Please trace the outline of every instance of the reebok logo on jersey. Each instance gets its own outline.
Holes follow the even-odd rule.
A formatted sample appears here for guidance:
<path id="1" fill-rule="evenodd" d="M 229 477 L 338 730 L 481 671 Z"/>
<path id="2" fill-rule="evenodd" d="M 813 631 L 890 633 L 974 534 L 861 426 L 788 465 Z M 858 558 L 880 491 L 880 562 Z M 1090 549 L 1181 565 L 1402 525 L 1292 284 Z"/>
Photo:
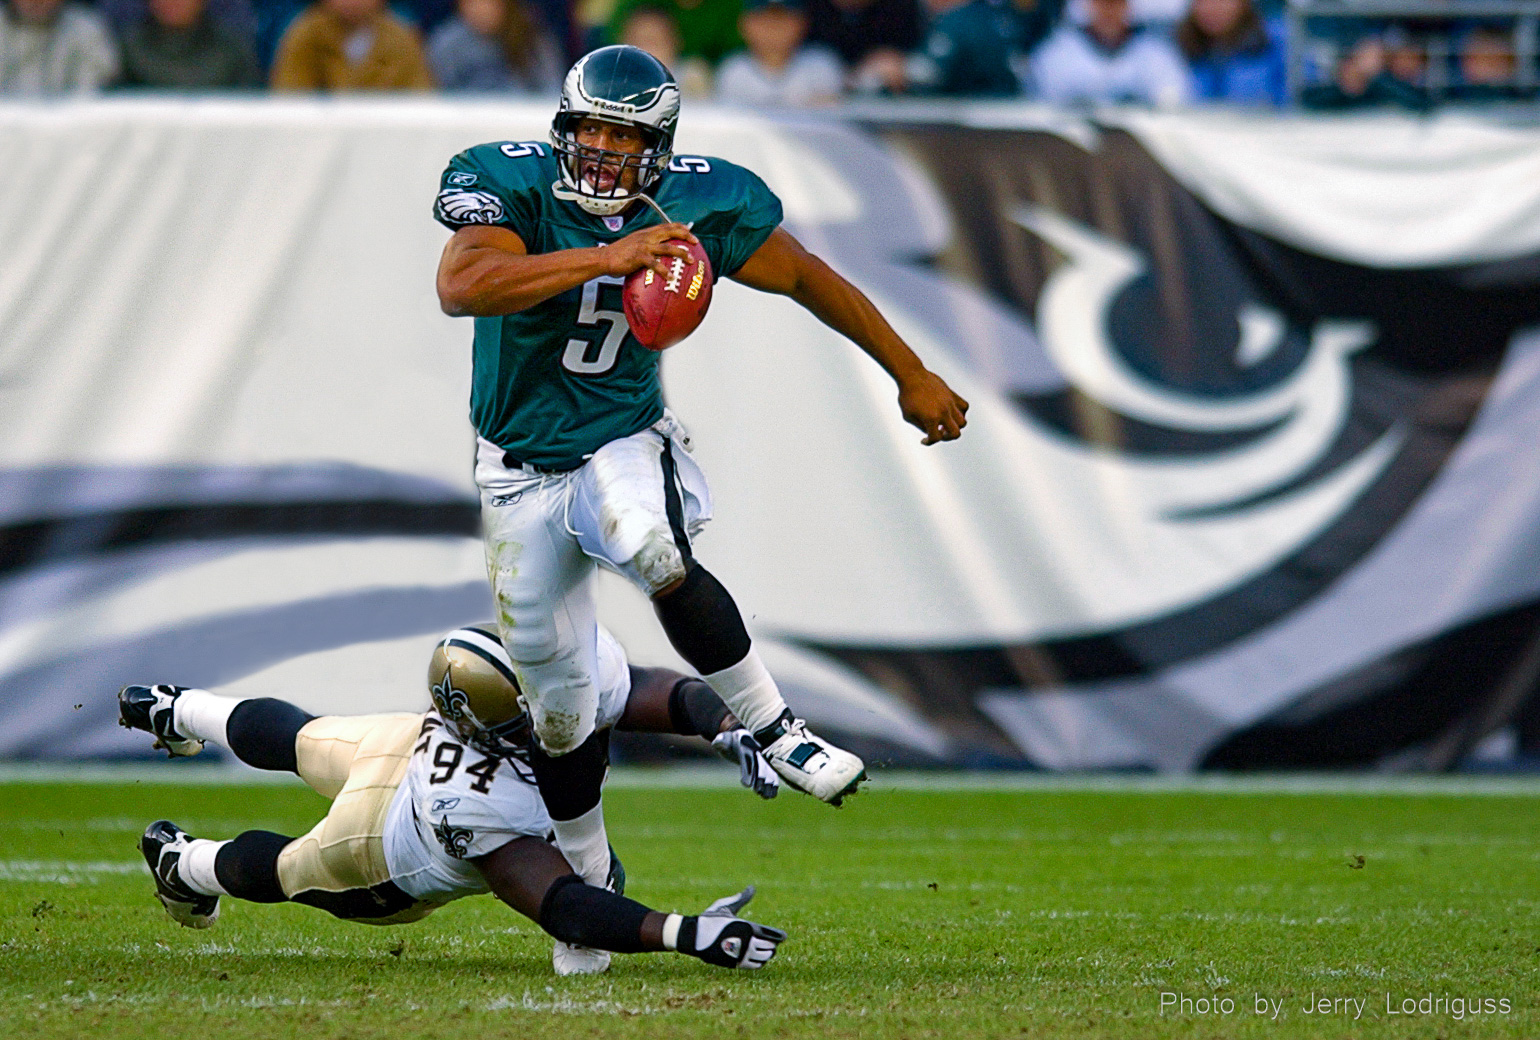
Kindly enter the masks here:
<path id="1" fill-rule="evenodd" d="M 491 505 L 494 507 L 504 506 L 514 504 L 520 501 L 524 492 L 522 490 L 502 495 L 496 495 L 491 498 Z"/>
<path id="2" fill-rule="evenodd" d="M 478 178 L 476 174 L 465 172 L 456 172 L 447 177 L 447 184 L 455 186 L 466 187 L 476 184 Z"/>
<path id="3" fill-rule="evenodd" d="M 435 813 L 441 813 L 453 808 L 459 804 L 460 800 L 457 796 L 449 798 L 441 798 L 434 801 L 431 806 L 431 811 Z"/>
<path id="4" fill-rule="evenodd" d="M 506 215 L 502 200 L 487 192 L 446 189 L 438 195 L 437 206 L 440 215 L 446 222 L 462 224 L 494 224 L 502 222 Z"/>

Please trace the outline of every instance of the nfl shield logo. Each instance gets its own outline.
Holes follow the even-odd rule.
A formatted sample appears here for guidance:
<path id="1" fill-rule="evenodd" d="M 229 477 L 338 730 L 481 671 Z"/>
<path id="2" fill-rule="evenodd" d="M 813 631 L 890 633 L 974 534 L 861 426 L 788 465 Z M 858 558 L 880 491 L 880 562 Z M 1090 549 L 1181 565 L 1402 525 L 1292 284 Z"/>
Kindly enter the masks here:
<path id="1" fill-rule="evenodd" d="M 607 228 L 611 231 L 620 231 L 624 223 L 624 218 L 620 216 L 606 216 L 602 218 Z"/>

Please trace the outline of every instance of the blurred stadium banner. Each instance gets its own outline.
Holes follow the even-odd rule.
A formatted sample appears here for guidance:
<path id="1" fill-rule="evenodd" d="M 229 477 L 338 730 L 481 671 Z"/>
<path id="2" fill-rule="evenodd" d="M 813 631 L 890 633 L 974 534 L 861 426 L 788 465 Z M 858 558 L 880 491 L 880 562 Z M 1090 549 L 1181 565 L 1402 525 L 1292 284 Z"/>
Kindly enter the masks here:
<path id="1" fill-rule="evenodd" d="M 792 304 L 723 282 L 703 328 L 664 360 L 669 399 L 691 429 L 719 506 L 697 552 L 733 588 L 793 706 L 883 761 L 1066 769 L 1324 766 L 1447 768 L 1496 731 L 1535 741 L 1540 627 L 1540 132 L 1449 118 L 1244 119 L 1228 114 L 1064 114 L 983 107 L 946 120 L 919 109 L 897 120 L 779 122 L 713 108 L 686 112 L 679 148 L 749 165 L 783 197 L 789 228 L 866 290 L 920 354 L 974 404 L 963 440 L 927 450 L 898 417 L 891 382 L 869 361 Z M 114 691 L 125 682 L 168 682 L 290 698 L 316 711 L 420 710 L 428 650 L 442 630 L 489 616 L 466 420 L 470 326 L 439 313 L 432 283 L 445 232 L 429 218 L 439 170 L 455 151 L 484 140 L 544 140 L 549 106 L 423 102 L 113 102 L 0 106 L 0 710 L 0 758 L 61 759 L 142 755 L 143 745 L 115 726 Z M 677 664 L 643 599 L 604 575 L 601 613 L 640 663 Z"/>

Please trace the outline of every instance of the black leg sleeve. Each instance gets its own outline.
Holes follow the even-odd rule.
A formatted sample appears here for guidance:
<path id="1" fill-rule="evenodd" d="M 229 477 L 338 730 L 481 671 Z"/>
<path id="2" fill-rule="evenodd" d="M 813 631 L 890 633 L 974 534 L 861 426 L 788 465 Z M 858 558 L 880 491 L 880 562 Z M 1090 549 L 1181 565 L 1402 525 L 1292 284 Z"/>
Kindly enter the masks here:
<path id="1" fill-rule="evenodd" d="M 599 805 L 605 773 L 608 764 L 609 728 L 595 732 L 576 749 L 562 756 L 549 756 L 535 741 L 531 746 L 530 761 L 541 796 L 552 819 L 558 821 L 573 820 Z"/>
<path id="2" fill-rule="evenodd" d="M 640 936 L 643 921 L 651 910 L 642 904 L 600 888 L 584 884 L 581 878 L 574 874 L 557 879 L 546 893 L 540 909 L 539 924 L 548 934 L 563 942 L 619 953 L 645 952 Z"/>
<path id="3" fill-rule="evenodd" d="M 300 729 L 315 717 L 286 702 L 271 698 L 259 698 L 241 701 L 232 711 L 226 729 L 230 749 L 242 762 L 260 769 L 297 772 L 295 740 Z"/>
<path id="4" fill-rule="evenodd" d="M 709 571 L 697 564 L 691 568 L 683 582 L 674 590 L 653 600 L 656 613 L 671 643 L 684 659 L 703 675 L 718 672 L 742 661 L 749 651 L 751 643 L 739 611 L 729 592 Z"/>
<path id="5" fill-rule="evenodd" d="M 219 883 L 230 895 L 246 900 L 264 903 L 275 903 L 288 901 L 279 884 L 277 868 L 279 853 L 294 839 L 277 833 L 262 831 L 246 831 L 218 850 L 215 862 L 215 876 Z"/>
<path id="6" fill-rule="evenodd" d="M 674 732 L 681 735 L 700 736 L 708 740 L 715 738 L 720 731 L 723 721 L 729 714 L 729 709 L 716 693 L 704 681 L 691 677 L 687 677 L 678 681 L 671 690 L 668 708 Z"/>

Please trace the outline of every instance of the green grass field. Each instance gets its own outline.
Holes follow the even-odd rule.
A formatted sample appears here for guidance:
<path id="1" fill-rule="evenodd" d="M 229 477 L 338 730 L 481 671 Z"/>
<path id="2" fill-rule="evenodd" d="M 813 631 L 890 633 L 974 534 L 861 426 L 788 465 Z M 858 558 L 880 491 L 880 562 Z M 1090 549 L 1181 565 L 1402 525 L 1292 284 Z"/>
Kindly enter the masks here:
<path id="1" fill-rule="evenodd" d="M 630 872 L 632 895 L 657 907 L 692 911 L 750 881 L 760 886 L 752 915 L 792 933 L 775 962 L 759 973 L 726 973 L 676 955 L 620 956 L 608 976 L 558 980 L 550 972 L 548 939 L 490 898 L 465 900 L 416 925 L 386 929 L 340 923 L 310 908 L 226 902 L 219 924 L 202 933 L 174 926 L 154 900 L 134 843 L 145 822 L 166 815 L 200 836 L 225 837 L 251 826 L 299 834 L 323 812 L 323 801 L 297 785 L 151 784 L 140 771 L 116 783 L 0 783 L 0 1023 L 6 1037 L 590 1037 L 1539 1037 L 1540 1021 L 1540 788 L 1507 794 L 1331 793 L 1052 788 L 1006 791 L 875 789 L 839 812 L 791 794 L 766 805 L 735 789 L 619 787 L 606 796 L 612 837 Z M 1492 1003 L 1493 1013 L 1459 1015 L 1455 1000 Z M 1332 1010 L 1305 1014 L 1306 1000 L 1324 998 Z"/>

